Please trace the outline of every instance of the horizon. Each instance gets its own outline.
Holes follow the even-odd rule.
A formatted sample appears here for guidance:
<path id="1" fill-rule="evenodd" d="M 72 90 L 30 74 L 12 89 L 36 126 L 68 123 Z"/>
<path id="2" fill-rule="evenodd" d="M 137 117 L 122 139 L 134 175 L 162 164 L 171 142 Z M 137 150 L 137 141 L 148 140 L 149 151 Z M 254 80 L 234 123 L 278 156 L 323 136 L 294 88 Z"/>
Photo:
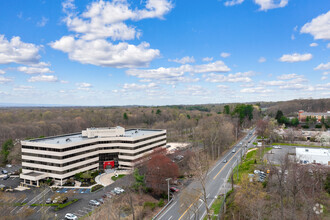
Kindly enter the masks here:
<path id="1" fill-rule="evenodd" d="M 32 3 L 22 0 L 0 2 L 0 7 L 6 9 L 0 15 L 0 107 L 4 104 L 11 105 L 69 107 L 146 106 L 191 105 L 287 101 L 301 99 L 330 99 L 330 41 L 330 6 L 326 0 L 315 1 L 279 0 L 211 0 L 202 4 L 197 1 L 146 0 L 137 2 L 129 0 L 89 1 L 64 0 L 60 1 L 36 1 Z"/>

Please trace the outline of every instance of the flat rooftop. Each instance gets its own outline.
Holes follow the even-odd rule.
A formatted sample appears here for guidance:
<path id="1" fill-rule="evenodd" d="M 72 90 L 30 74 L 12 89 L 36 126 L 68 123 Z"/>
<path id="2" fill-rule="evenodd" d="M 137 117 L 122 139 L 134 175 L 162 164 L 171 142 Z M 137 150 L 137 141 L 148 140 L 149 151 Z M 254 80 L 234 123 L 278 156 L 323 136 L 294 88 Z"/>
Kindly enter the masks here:
<path id="1" fill-rule="evenodd" d="M 42 138 L 40 139 L 35 139 L 29 140 L 27 141 L 49 144 L 68 144 L 88 140 L 97 139 L 95 138 L 91 138 L 83 137 L 81 133 L 74 133 L 76 134 L 71 134 L 58 136 Z M 129 130 L 125 130 L 125 133 L 123 137 L 132 137 L 134 138 L 142 136 L 147 136 L 154 133 L 160 132 L 161 130 L 141 129 L 127 129 Z"/>

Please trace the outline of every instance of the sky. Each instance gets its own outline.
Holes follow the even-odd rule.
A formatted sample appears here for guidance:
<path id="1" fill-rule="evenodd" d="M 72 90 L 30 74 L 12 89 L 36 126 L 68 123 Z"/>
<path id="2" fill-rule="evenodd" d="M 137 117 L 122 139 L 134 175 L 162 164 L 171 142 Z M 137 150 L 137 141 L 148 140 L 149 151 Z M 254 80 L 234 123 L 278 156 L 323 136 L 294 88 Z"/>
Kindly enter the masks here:
<path id="1" fill-rule="evenodd" d="M 324 0 L 138 0 L 111 0 L 107 1 L 69 0 L 56 1 L 36 0 L 0 1 L 0 103 L 11 103 L 97 106 L 130 105 L 159 105 L 278 101 L 305 98 L 330 98 L 330 0 Z"/>

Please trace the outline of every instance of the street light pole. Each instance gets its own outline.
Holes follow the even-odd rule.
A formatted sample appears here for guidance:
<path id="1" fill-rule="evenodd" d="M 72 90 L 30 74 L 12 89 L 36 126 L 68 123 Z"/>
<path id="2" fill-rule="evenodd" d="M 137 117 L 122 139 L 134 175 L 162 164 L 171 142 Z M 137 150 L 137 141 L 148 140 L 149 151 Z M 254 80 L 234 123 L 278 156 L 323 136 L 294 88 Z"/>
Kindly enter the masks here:
<path id="1" fill-rule="evenodd" d="M 170 199 L 169 190 L 169 181 L 173 178 L 167 178 L 166 180 L 168 184 L 168 203 Z"/>

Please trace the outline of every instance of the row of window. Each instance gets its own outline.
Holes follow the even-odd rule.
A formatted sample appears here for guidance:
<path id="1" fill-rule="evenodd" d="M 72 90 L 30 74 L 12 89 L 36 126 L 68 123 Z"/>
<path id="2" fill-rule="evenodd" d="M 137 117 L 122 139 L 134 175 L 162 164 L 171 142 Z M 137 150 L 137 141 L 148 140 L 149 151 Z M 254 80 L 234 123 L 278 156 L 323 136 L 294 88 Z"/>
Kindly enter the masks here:
<path id="1" fill-rule="evenodd" d="M 56 163 L 52 163 L 40 161 L 30 160 L 23 159 L 22 162 L 32 163 L 36 164 L 40 164 L 50 166 L 59 167 L 63 167 L 78 163 L 82 161 L 83 161 L 98 157 L 98 154 L 94 155 L 91 156 L 87 157 L 86 157 L 76 160 L 61 164 Z"/>
<path id="2" fill-rule="evenodd" d="M 81 155 L 101 150 L 120 149 L 127 149 L 134 150 L 150 145 L 160 142 L 166 141 L 166 138 L 159 140 L 144 144 L 133 148 L 123 147 L 118 147 L 120 146 L 114 147 L 101 147 L 97 149 L 92 149 L 85 151 L 72 154 L 63 156 L 58 156 L 39 154 L 23 152 L 22 153 L 23 156 L 31 156 L 45 158 L 58 159 L 58 160 L 70 158 Z M 133 156 L 132 154 L 122 154 L 125 155 Z M 138 154 L 141 152 L 137 153 Z"/>
<path id="3" fill-rule="evenodd" d="M 162 145 L 164 144 L 160 145 L 150 148 L 147 149 L 134 154 L 125 153 L 121 153 L 118 155 L 129 156 L 137 156 L 138 155 L 154 149 L 158 147 L 164 146 Z"/>
<path id="4" fill-rule="evenodd" d="M 37 171 L 46 173 L 59 174 L 64 174 L 86 167 L 93 165 L 98 164 L 98 162 L 94 162 L 96 161 L 90 163 L 77 167 L 73 168 L 63 171 L 57 171 L 45 169 L 38 168 L 32 167 L 22 166 L 22 169 L 25 169 L 33 171 Z"/>
<path id="5" fill-rule="evenodd" d="M 50 148 L 43 147 L 29 146 L 23 145 L 22 148 L 25 149 L 29 149 L 46 151 L 63 152 L 64 152 L 77 149 L 86 147 L 99 144 L 119 143 L 125 143 L 134 144 L 148 140 L 163 136 L 166 136 L 166 132 L 165 134 L 161 134 L 150 137 L 137 140 L 133 141 L 123 141 L 117 140 L 111 141 L 97 141 L 93 143 L 84 144 L 66 148 L 62 149 Z"/>

